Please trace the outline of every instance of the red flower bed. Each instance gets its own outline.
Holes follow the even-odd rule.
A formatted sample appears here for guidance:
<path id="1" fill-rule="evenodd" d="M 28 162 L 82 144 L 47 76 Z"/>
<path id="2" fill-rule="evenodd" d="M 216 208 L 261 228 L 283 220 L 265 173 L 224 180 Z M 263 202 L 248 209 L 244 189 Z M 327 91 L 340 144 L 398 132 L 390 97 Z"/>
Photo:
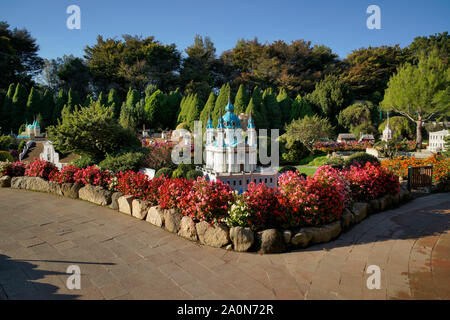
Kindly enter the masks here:
<path id="1" fill-rule="evenodd" d="M 185 206 L 180 202 L 185 201 L 186 197 L 189 193 L 192 186 L 193 182 L 192 180 L 187 180 L 183 178 L 179 178 L 175 179 L 166 179 L 162 184 L 159 189 L 159 204 L 162 209 L 175 209 L 181 213 L 182 213 L 181 206 Z"/>
<path id="2" fill-rule="evenodd" d="M 291 227 L 311 225 L 318 225 L 332 222 L 339 219 L 348 199 L 349 188 L 339 171 L 329 166 L 324 166 L 319 168 L 313 177 L 304 178 L 297 172 L 289 172 L 282 174 L 279 178 L 280 192 L 279 201 L 286 215 L 286 226 Z"/>
<path id="3" fill-rule="evenodd" d="M 233 195 L 232 190 L 229 185 L 222 183 L 221 181 L 215 182 L 207 181 L 204 177 L 200 177 L 195 180 L 186 196 L 181 199 L 180 206 L 183 210 L 183 214 L 191 217 L 195 220 L 213 222 L 223 222 L 227 216 L 230 203 L 233 199 Z"/>
<path id="4" fill-rule="evenodd" d="M 386 168 L 367 162 L 364 167 L 358 166 L 352 166 L 348 169 L 343 171 L 346 180 L 349 181 L 353 199 L 357 201 L 368 201 L 374 199 L 376 199 L 388 194 L 397 194 L 400 189 L 398 176 L 390 172 Z"/>
<path id="5" fill-rule="evenodd" d="M 40 177 L 47 180 L 52 171 L 57 170 L 57 169 L 54 164 L 43 160 L 39 160 L 35 159 L 26 165 L 26 168 L 24 174 L 25 176 L 36 177 Z"/>
<path id="6" fill-rule="evenodd" d="M 253 181 L 248 186 L 248 190 L 243 194 L 243 198 L 249 209 L 249 215 L 247 219 L 249 227 L 253 229 L 260 229 L 280 226 L 285 223 L 286 219 L 285 212 L 283 212 L 278 199 L 279 194 L 277 188 L 269 188 L 264 183 L 256 185 Z"/>
<path id="7" fill-rule="evenodd" d="M 76 182 L 75 179 L 75 173 L 81 170 L 77 167 L 72 165 L 65 165 L 67 166 L 63 167 L 61 171 L 55 170 L 51 172 L 49 176 L 49 180 L 52 181 L 59 183 L 72 183 Z"/>
<path id="8" fill-rule="evenodd" d="M 26 168 L 26 164 L 24 162 L 18 161 L 17 162 L 13 162 L 7 165 L 4 169 L 2 173 L 3 175 L 7 175 L 11 177 L 13 177 L 24 176 Z"/>
<path id="9" fill-rule="evenodd" d="M 150 179 L 143 173 L 130 171 L 121 172 L 116 175 L 117 179 L 117 184 L 116 189 L 122 192 L 126 195 L 131 195 L 139 199 L 150 201 L 153 205 L 157 205 L 159 197 L 159 189 L 166 179 L 165 177 Z"/>
<path id="10" fill-rule="evenodd" d="M 88 184 L 101 186 L 107 188 L 111 180 L 111 173 L 107 170 L 103 170 L 96 166 L 91 166 L 83 169 L 80 169 L 74 173 L 74 180 L 85 185 Z"/>

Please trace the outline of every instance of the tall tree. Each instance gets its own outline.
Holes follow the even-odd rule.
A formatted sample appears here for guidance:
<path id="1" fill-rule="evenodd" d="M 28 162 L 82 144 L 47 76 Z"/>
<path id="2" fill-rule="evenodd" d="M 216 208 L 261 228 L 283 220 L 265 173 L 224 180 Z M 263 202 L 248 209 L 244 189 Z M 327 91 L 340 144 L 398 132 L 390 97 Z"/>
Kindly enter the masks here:
<path id="1" fill-rule="evenodd" d="M 16 87 L 14 83 L 10 84 L 6 95 L 3 101 L 2 111 L 0 115 L 0 126 L 4 132 L 9 132 L 12 128 L 12 124 L 13 102 L 13 98 L 15 91 Z"/>
<path id="2" fill-rule="evenodd" d="M 416 143 L 420 149 L 422 140 L 422 127 L 425 122 L 438 115 L 450 115 L 450 110 L 448 106 L 450 105 L 450 70 L 448 61 L 444 62 L 439 57 L 439 51 L 434 50 L 429 55 L 422 54 L 417 66 L 407 63 L 399 69 L 397 73 L 393 75 L 389 81 L 381 107 L 385 110 L 393 110 L 416 124 Z"/>
<path id="3" fill-rule="evenodd" d="M 192 98 L 189 103 L 188 108 L 189 111 L 187 115 L 186 122 L 191 132 L 194 132 L 194 121 L 199 120 L 200 112 L 201 108 L 200 106 L 200 102 L 196 93 Z"/>
<path id="4" fill-rule="evenodd" d="M 211 114 L 215 105 L 216 96 L 215 95 L 213 91 L 211 91 L 207 101 L 204 106 L 200 114 L 200 121 L 202 122 L 202 126 L 203 130 L 205 130 L 209 115 Z"/>
<path id="5" fill-rule="evenodd" d="M 39 92 L 33 87 L 32 87 L 29 94 L 26 106 L 25 117 L 27 122 L 30 123 L 34 121 L 39 113 L 41 113 L 41 98 Z"/>
<path id="6" fill-rule="evenodd" d="M 279 93 L 277 97 L 277 101 L 278 101 L 282 117 L 282 124 L 284 125 L 290 122 L 291 120 L 291 112 L 293 101 L 289 96 L 284 88 L 280 88 Z"/>
<path id="7" fill-rule="evenodd" d="M 24 86 L 23 87 L 19 82 L 16 87 L 15 93 L 13 97 L 13 106 L 11 116 L 12 130 L 16 132 L 20 125 L 24 123 L 26 118 L 25 117 L 26 106 L 28 98 L 27 91 Z"/>
<path id="8" fill-rule="evenodd" d="M 267 113 L 263 103 L 262 98 L 261 90 L 256 86 L 253 91 L 252 96 L 246 110 L 246 115 L 251 113 L 255 123 L 255 127 L 258 129 L 269 129 L 269 124 L 266 117 Z"/>
<path id="9" fill-rule="evenodd" d="M 66 93 L 62 88 L 58 93 L 58 94 L 55 101 L 55 106 L 53 114 L 53 119 L 52 123 L 55 124 L 59 123 L 58 122 L 59 119 L 60 121 L 62 111 L 67 102 L 67 98 L 68 98 Z"/>
<path id="10" fill-rule="evenodd" d="M 220 115 L 225 113 L 225 107 L 227 104 L 229 100 L 231 92 L 231 89 L 229 83 L 227 83 L 222 86 L 218 96 L 215 102 L 215 105 L 212 114 L 213 125 L 216 127 L 218 123 L 218 119 Z"/>
<path id="11" fill-rule="evenodd" d="M 129 88 L 126 100 L 122 105 L 121 109 L 120 118 L 120 123 L 123 127 L 128 128 L 136 129 L 138 126 L 140 121 L 139 117 L 139 113 L 138 111 L 139 107 L 138 105 L 140 101 L 140 96 L 136 89 Z"/>
<path id="12" fill-rule="evenodd" d="M 167 96 L 167 119 L 165 124 L 165 128 L 169 128 L 170 129 L 175 128 L 176 124 L 176 120 L 178 115 L 182 98 L 179 87 L 175 90 L 170 92 Z"/>
<path id="13" fill-rule="evenodd" d="M 55 105 L 54 99 L 52 93 L 47 88 L 44 93 L 41 103 L 41 111 L 42 121 L 41 128 L 44 128 L 52 124 Z"/>
<path id="14" fill-rule="evenodd" d="M 165 95 L 159 90 L 157 90 L 146 100 L 145 105 L 146 123 L 152 128 L 160 129 L 164 129 L 165 124 L 167 121 L 165 112 L 167 108 L 167 99 Z"/>
<path id="15" fill-rule="evenodd" d="M 276 98 L 273 92 L 272 88 L 269 88 L 264 91 L 263 96 L 263 104 L 267 113 L 266 118 L 270 121 L 268 121 L 270 128 L 277 129 L 282 129 L 282 116 L 280 108 Z"/>
<path id="16" fill-rule="evenodd" d="M 238 116 L 240 113 L 244 113 L 247 107 L 249 102 L 249 98 L 247 93 L 243 85 L 241 84 L 237 92 L 234 103 L 235 111 L 235 112 Z"/>
<path id="17" fill-rule="evenodd" d="M 310 105 L 307 100 L 299 95 L 297 95 L 296 99 L 293 101 L 291 111 L 290 117 L 290 121 L 298 119 L 301 119 L 307 115 L 311 117 L 314 114 Z"/>
<path id="18" fill-rule="evenodd" d="M 10 29 L 9 24 L 4 21 L 0 21 L 0 69 L 2 73 L 0 79 L 0 91 L 4 94 L 11 83 L 21 83 L 27 87 L 33 84 L 33 77 L 37 75 L 41 70 L 44 64 L 43 59 L 39 57 L 37 53 L 39 49 L 35 39 L 32 38 L 29 32 L 25 29 Z"/>
<path id="19" fill-rule="evenodd" d="M 64 108 L 66 108 L 68 112 L 74 112 L 72 111 L 76 108 L 74 107 L 77 106 L 81 105 L 81 100 L 77 92 L 71 88 L 70 88 L 68 92 L 68 98 L 67 103 Z"/>
<path id="20" fill-rule="evenodd" d="M 118 119 L 120 115 L 120 106 L 121 108 L 120 100 L 115 89 L 113 88 L 111 88 L 108 94 L 106 105 L 112 108 L 113 112 L 115 118 Z"/>

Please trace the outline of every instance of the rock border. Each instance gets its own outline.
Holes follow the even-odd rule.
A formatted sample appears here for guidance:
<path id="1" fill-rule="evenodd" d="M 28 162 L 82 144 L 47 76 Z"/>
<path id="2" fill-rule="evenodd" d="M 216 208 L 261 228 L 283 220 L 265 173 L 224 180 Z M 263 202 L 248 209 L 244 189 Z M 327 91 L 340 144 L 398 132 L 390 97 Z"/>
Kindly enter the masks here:
<path id="1" fill-rule="evenodd" d="M 411 200 L 411 194 L 408 190 L 405 183 L 401 183 L 399 193 L 395 195 L 387 195 L 379 199 L 372 200 L 368 202 L 354 202 L 351 208 L 345 208 L 340 220 L 321 226 L 296 228 L 291 230 L 268 229 L 254 233 L 250 228 L 238 227 L 231 227 L 220 225 L 211 225 L 205 221 L 195 223 L 190 217 L 181 215 L 176 209 L 162 209 L 158 206 L 152 206 L 147 202 L 119 192 L 113 192 L 98 186 L 88 185 L 84 186 L 77 183 L 68 183 L 60 184 L 48 181 L 38 177 L 30 177 L 26 176 L 16 177 L 2 176 L 0 180 L 0 187 L 12 187 L 10 188 L 50 193 L 75 199 L 81 199 L 102 206 L 108 207 L 166 230 L 186 239 L 200 243 L 208 246 L 241 252 L 255 251 L 264 254 L 285 252 L 289 250 L 303 248 L 316 244 L 325 243 L 337 238 L 341 233 L 346 231 L 363 220 L 371 214 L 381 212 L 398 206 Z"/>

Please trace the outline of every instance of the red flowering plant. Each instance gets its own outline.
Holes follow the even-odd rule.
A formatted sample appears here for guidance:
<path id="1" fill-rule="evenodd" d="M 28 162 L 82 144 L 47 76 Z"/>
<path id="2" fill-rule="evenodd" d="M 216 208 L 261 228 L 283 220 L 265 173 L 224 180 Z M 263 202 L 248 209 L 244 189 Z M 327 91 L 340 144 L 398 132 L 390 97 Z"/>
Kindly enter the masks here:
<path id="1" fill-rule="evenodd" d="M 6 175 L 11 177 L 24 176 L 26 167 L 26 165 L 25 163 L 20 161 L 15 161 L 17 162 L 7 163 L 6 167 L 5 165 L 2 172 L 3 177 L 4 176 L 7 176 Z"/>
<path id="2" fill-rule="evenodd" d="M 184 214 L 198 221 L 206 221 L 210 223 L 224 223 L 226 218 L 227 218 L 229 206 L 233 200 L 233 193 L 230 186 L 219 181 L 215 182 L 208 181 L 203 177 L 199 177 L 193 182 L 189 191 L 181 201 L 180 206 Z"/>
<path id="3" fill-rule="evenodd" d="M 357 201 L 366 201 L 376 199 L 388 194 L 397 194 L 400 189 L 398 176 L 388 171 L 387 169 L 372 163 L 368 162 L 363 166 L 352 166 L 342 172 L 348 182 L 349 181 L 353 199 Z"/>
<path id="4" fill-rule="evenodd" d="M 264 183 L 256 184 L 252 181 L 248 186 L 248 190 L 243 193 L 242 197 L 248 211 L 247 222 L 249 227 L 255 230 L 273 227 L 277 227 L 284 224 L 286 220 L 285 214 L 280 206 L 278 195 L 278 189 L 267 187 Z"/>
<path id="5" fill-rule="evenodd" d="M 132 195 L 133 197 L 151 202 L 152 205 L 157 205 L 159 198 L 159 189 L 166 179 L 165 177 L 150 179 L 144 174 L 140 172 L 127 171 L 125 172 L 120 172 L 116 175 L 117 181 L 116 190 L 120 191 L 127 195 Z"/>
<path id="6" fill-rule="evenodd" d="M 339 219 L 348 200 L 348 196 L 349 188 L 339 171 L 329 166 L 321 166 L 317 171 L 313 177 L 304 178 L 297 172 L 288 172 L 283 174 L 279 177 L 280 193 L 279 200 L 281 206 L 286 213 L 286 218 L 287 226 L 292 227 L 311 225 L 318 225 L 332 222 Z"/>
<path id="7" fill-rule="evenodd" d="M 75 181 L 84 184 L 84 185 L 88 184 L 101 186 L 108 189 L 112 177 L 111 173 L 107 170 L 103 170 L 98 167 L 94 165 L 95 166 L 90 166 L 83 169 L 79 169 L 78 171 L 74 173 L 74 177 Z"/>
<path id="8" fill-rule="evenodd" d="M 75 173 L 78 172 L 79 168 L 73 165 L 65 165 L 67 166 L 63 167 L 61 171 L 57 170 L 53 170 L 50 174 L 49 176 L 49 180 L 52 181 L 59 183 L 74 183 L 75 181 Z"/>
<path id="9" fill-rule="evenodd" d="M 162 209 L 176 209 L 180 213 L 182 213 L 181 207 L 186 208 L 187 205 L 185 204 L 186 198 L 189 193 L 192 186 L 193 182 L 192 180 L 187 180 L 183 178 L 177 178 L 175 179 L 165 179 L 159 188 L 159 204 Z"/>
<path id="10" fill-rule="evenodd" d="M 26 165 L 24 176 L 36 177 L 40 177 L 46 180 L 48 180 L 49 176 L 50 175 L 52 171 L 57 170 L 57 169 L 53 163 L 43 160 L 39 160 L 35 158 L 35 159 Z"/>

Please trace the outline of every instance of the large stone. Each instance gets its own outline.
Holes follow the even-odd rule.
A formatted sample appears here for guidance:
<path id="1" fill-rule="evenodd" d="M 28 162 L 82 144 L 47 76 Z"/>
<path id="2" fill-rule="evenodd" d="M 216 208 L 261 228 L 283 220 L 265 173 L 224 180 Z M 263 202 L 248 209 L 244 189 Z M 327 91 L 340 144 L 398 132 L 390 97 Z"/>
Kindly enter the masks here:
<path id="1" fill-rule="evenodd" d="M 286 247 L 284 240 L 283 234 L 279 231 L 275 229 L 268 229 L 258 233 L 259 242 L 260 242 L 259 252 L 264 253 L 277 253 L 284 252 Z"/>
<path id="2" fill-rule="evenodd" d="M 126 214 L 131 215 L 132 213 L 132 206 L 133 196 L 129 195 L 126 195 L 119 197 L 118 202 L 119 211 Z"/>
<path id="3" fill-rule="evenodd" d="M 164 211 L 158 206 L 154 206 L 150 208 L 147 214 L 146 221 L 151 223 L 156 226 L 161 227 L 164 225 Z"/>
<path id="4" fill-rule="evenodd" d="M 194 241 L 198 240 L 195 224 L 191 217 L 185 216 L 183 216 L 180 222 L 180 228 L 178 232 L 178 235 L 185 238 Z"/>
<path id="5" fill-rule="evenodd" d="M 11 177 L 9 176 L 3 176 L 1 177 L 0 178 L 0 188 L 6 188 L 11 187 Z"/>
<path id="6" fill-rule="evenodd" d="M 125 195 L 121 192 L 114 192 L 111 197 L 111 205 L 110 203 L 109 207 L 114 210 L 118 210 L 119 208 L 118 204 L 118 200 L 121 196 Z"/>
<path id="7" fill-rule="evenodd" d="M 77 199 L 79 195 L 79 191 L 83 186 L 83 185 L 77 182 L 75 183 L 65 183 L 61 184 L 61 191 L 63 196 L 75 199 Z"/>
<path id="8" fill-rule="evenodd" d="M 354 216 L 350 210 L 346 208 L 345 208 L 342 214 L 341 219 L 341 225 L 343 229 L 347 229 L 353 224 L 354 220 Z"/>
<path id="9" fill-rule="evenodd" d="M 309 233 L 308 230 L 304 228 L 302 228 L 296 233 L 294 235 L 291 239 L 291 243 L 293 247 L 298 248 L 303 248 L 307 246 L 311 240 L 313 235 L 310 231 Z"/>
<path id="10" fill-rule="evenodd" d="M 50 181 L 49 184 L 49 191 L 50 193 L 62 196 L 63 194 L 61 189 L 61 185 L 58 183 L 54 181 Z"/>
<path id="11" fill-rule="evenodd" d="M 338 236 L 342 230 L 340 221 L 335 221 L 335 222 L 319 227 L 314 227 L 304 228 L 305 233 L 312 233 L 311 244 L 325 243 L 330 241 Z"/>
<path id="12" fill-rule="evenodd" d="M 386 195 L 380 199 L 380 211 L 384 211 L 390 208 L 391 206 L 391 197 L 390 195 Z"/>
<path id="13" fill-rule="evenodd" d="M 39 177 L 32 177 L 25 176 L 21 177 L 13 177 L 11 180 L 11 186 L 12 188 L 21 189 L 31 190 L 32 191 L 49 192 L 50 188 L 49 186 L 49 182 Z"/>
<path id="14" fill-rule="evenodd" d="M 368 205 L 367 203 L 360 202 L 356 202 L 353 206 L 352 210 L 354 217 L 354 223 L 358 223 L 367 217 Z"/>
<path id="15" fill-rule="evenodd" d="M 182 215 L 179 213 L 174 209 L 166 209 L 168 210 L 164 210 L 165 229 L 169 231 L 169 232 L 178 233 L 180 226 Z"/>
<path id="16" fill-rule="evenodd" d="M 151 206 L 151 203 L 148 201 L 138 199 L 134 199 L 132 202 L 132 216 L 133 216 L 139 219 L 144 220 Z"/>
<path id="17" fill-rule="evenodd" d="M 226 245 L 230 242 L 229 232 L 227 227 L 222 225 L 216 226 L 210 226 L 207 222 L 203 221 L 196 224 L 196 229 L 200 242 L 203 244 L 215 247 L 222 247 Z"/>
<path id="18" fill-rule="evenodd" d="M 26 178 L 28 177 L 23 177 L 23 176 L 21 177 L 12 177 L 11 182 L 11 188 L 18 189 L 26 189 Z"/>
<path id="19" fill-rule="evenodd" d="M 381 200 L 379 199 L 374 199 L 369 201 L 369 206 L 367 214 L 373 214 L 381 211 Z"/>
<path id="20" fill-rule="evenodd" d="M 238 226 L 239 227 L 234 227 L 230 229 L 230 238 L 233 244 L 234 248 L 235 251 L 244 252 L 246 251 L 253 245 L 254 241 L 254 235 L 253 230 L 252 232 L 250 228 L 245 228 Z"/>
<path id="21" fill-rule="evenodd" d="M 283 233 L 284 240 L 286 244 L 289 244 L 291 240 L 292 236 L 292 231 L 290 230 L 284 230 Z"/>
<path id="22" fill-rule="evenodd" d="M 96 204 L 98 205 L 105 206 L 110 205 L 111 201 L 112 192 L 103 188 L 100 186 L 95 186 L 88 184 L 80 189 L 79 192 L 79 198 Z"/>

